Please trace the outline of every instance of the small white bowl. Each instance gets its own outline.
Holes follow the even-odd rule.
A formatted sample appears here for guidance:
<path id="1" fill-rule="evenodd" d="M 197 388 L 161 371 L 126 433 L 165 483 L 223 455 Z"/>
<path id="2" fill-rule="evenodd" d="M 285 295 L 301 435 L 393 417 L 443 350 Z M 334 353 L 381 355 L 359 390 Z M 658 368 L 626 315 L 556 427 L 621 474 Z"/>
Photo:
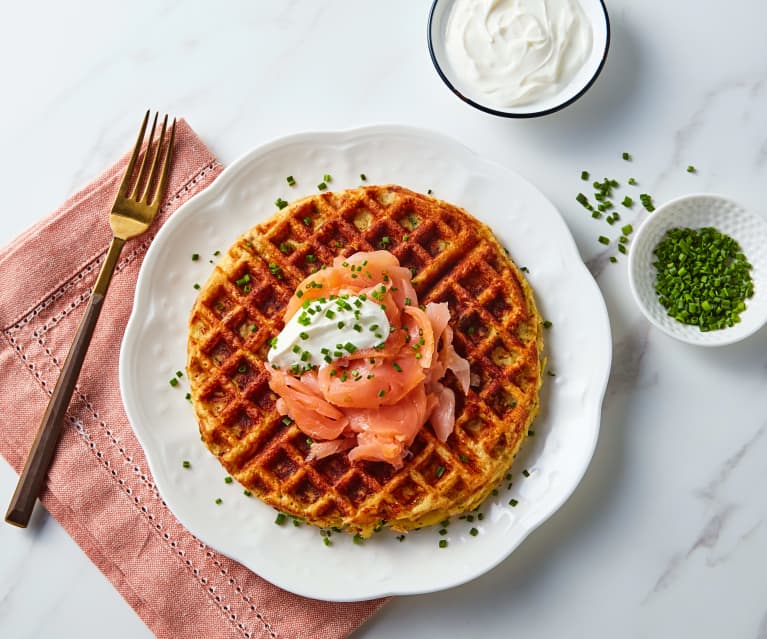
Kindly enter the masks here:
<path id="1" fill-rule="evenodd" d="M 739 204 L 727 198 L 710 194 L 692 194 L 675 199 L 665 204 L 649 215 L 633 237 L 629 254 L 629 280 L 632 293 L 640 309 L 650 322 L 667 334 L 683 342 L 703 346 L 720 346 L 740 341 L 760 329 L 767 320 L 767 222 L 763 217 L 747 210 Z M 714 227 L 737 241 L 752 266 L 751 275 L 754 286 L 754 296 L 746 301 L 746 310 L 740 314 L 740 322 L 724 329 L 703 332 L 696 326 L 683 324 L 669 315 L 658 299 L 655 289 L 657 271 L 653 264 L 655 260 L 653 251 L 668 230 L 676 227 L 699 228 L 709 226 Z"/>
<path id="2" fill-rule="evenodd" d="M 542 116 L 555 112 L 576 101 L 592 86 L 605 64 L 610 42 L 610 25 L 606 6 L 602 0 L 578 0 L 592 30 L 592 47 L 586 60 L 574 77 L 556 93 L 527 104 L 507 108 L 489 104 L 486 97 L 475 91 L 456 74 L 449 61 L 445 43 L 448 22 L 455 0 L 434 0 L 430 11 L 427 29 L 428 46 L 431 58 L 437 72 L 446 85 L 462 100 L 482 111 L 499 116 L 513 118 L 528 118 Z"/>

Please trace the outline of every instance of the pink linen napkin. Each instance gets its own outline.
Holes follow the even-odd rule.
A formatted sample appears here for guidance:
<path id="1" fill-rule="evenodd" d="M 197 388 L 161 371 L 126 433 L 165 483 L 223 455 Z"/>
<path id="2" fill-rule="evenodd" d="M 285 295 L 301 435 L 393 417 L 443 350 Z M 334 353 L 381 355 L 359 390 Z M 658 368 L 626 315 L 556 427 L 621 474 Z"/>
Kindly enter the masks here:
<path id="1" fill-rule="evenodd" d="M 223 168 L 187 124 L 181 121 L 177 131 L 176 153 L 165 202 L 151 231 L 125 245 L 67 415 L 61 441 L 41 501 L 102 571 L 158 638 L 344 638 L 382 606 L 385 600 L 331 605 L 285 592 L 197 540 L 175 519 L 155 487 L 143 452 L 134 435 L 122 407 L 118 381 L 118 355 L 122 336 L 131 310 L 136 279 L 144 255 L 159 226 L 183 203 L 210 184 Z M 22 467 L 111 238 L 107 216 L 127 161 L 127 156 L 0 252 L 0 384 L 0 452 L 18 472 Z"/>

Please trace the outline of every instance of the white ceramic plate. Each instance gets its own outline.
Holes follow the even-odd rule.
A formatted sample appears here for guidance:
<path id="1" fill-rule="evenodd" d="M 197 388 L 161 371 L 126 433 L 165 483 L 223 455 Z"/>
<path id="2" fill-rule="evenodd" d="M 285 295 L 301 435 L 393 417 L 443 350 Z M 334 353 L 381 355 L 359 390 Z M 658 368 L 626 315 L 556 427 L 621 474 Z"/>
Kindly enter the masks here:
<path id="1" fill-rule="evenodd" d="M 511 553 L 523 539 L 561 506 L 578 484 L 592 456 L 598 434 L 601 406 L 611 360 L 610 328 L 602 295 L 582 262 L 567 227 L 551 203 L 533 185 L 503 167 L 483 159 L 453 140 L 423 130 L 394 126 L 381 126 L 342 132 L 303 134 L 281 139 L 254 150 L 225 170 L 212 186 L 180 208 L 161 229 L 146 256 L 138 282 L 133 312 L 123 341 L 120 360 L 121 389 L 128 416 L 145 451 L 158 488 L 172 511 L 193 534 L 280 587 L 308 597 L 342 602 L 387 595 L 430 592 L 461 584 L 488 571 Z M 333 190 L 357 186 L 363 172 L 370 183 L 397 183 L 459 204 L 490 224 L 520 266 L 526 266 L 543 316 L 554 323 L 546 335 L 550 370 L 557 376 L 545 376 L 541 414 L 534 424 L 535 435 L 524 447 L 514 467 L 514 486 L 504 486 L 480 508 L 484 518 L 470 523 L 455 518 L 442 538 L 436 526 L 410 534 L 403 543 L 386 531 L 358 546 L 347 535 L 333 534 L 333 547 L 324 547 L 317 528 L 274 525 L 275 511 L 253 498 L 243 497 L 242 486 L 224 483 L 225 471 L 201 443 L 191 405 L 185 400 L 186 378 L 174 389 L 167 383 L 177 369 L 184 369 L 188 313 L 195 298 L 194 282 L 204 283 L 212 268 L 209 260 L 215 251 L 225 251 L 240 233 L 274 213 L 277 197 L 290 200 L 315 191 L 324 174 L 331 173 Z M 298 185 L 289 188 L 285 178 L 294 175 Z M 192 469 L 183 469 L 181 460 L 191 460 Z M 441 538 L 450 542 L 445 549 L 437 545 Z M 191 254 L 199 253 L 202 259 L 192 262 Z"/>
<path id="2" fill-rule="evenodd" d="M 645 220 L 633 239 L 629 257 L 629 278 L 631 290 L 639 308 L 651 323 L 667 334 L 683 342 L 701 346 L 720 346 L 734 343 L 751 335 L 761 328 L 767 319 L 767 220 L 728 198 L 710 194 L 692 194 L 672 200 L 660 207 Z M 740 315 L 741 321 L 733 326 L 719 330 L 703 332 L 696 326 L 681 323 L 670 316 L 660 302 L 654 288 L 657 274 L 653 252 L 668 230 L 677 227 L 699 228 L 713 227 L 735 239 L 752 265 L 751 276 L 754 283 L 754 296 L 746 301 L 746 310 Z"/>

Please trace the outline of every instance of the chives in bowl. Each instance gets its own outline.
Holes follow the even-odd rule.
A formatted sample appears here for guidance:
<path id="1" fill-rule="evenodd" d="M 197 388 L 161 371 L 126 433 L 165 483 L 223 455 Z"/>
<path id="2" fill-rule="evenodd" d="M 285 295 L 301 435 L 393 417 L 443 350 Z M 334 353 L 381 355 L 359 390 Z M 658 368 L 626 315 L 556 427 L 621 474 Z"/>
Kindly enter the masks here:
<path id="1" fill-rule="evenodd" d="M 767 320 L 767 220 L 730 199 L 710 194 L 694 194 L 672 200 L 650 213 L 634 237 L 629 257 L 629 280 L 632 293 L 640 309 L 650 322 L 668 335 L 687 343 L 706 346 L 714 346 L 734 343 L 756 332 Z"/>

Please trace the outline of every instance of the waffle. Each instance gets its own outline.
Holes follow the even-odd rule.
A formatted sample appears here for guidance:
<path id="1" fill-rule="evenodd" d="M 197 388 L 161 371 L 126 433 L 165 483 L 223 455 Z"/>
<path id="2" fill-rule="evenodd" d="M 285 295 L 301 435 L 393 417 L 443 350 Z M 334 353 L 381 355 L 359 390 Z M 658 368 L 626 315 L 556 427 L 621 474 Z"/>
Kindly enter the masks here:
<path id="1" fill-rule="evenodd" d="M 193 402 L 203 442 L 237 481 L 272 507 L 318 526 L 340 528 L 366 537 L 383 525 L 401 532 L 432 524 L 477 507 L 506 474 L 536 414 L 543 367 L 541 322 L 529 284 L 489 229 L 465 211 L 443 201 L 390 184 L 323 193 L 297 200 L 267 221 L 247 231 L 233 244 L 200 291 L 190 317 L 187 367 Z M 438 440 L 428 423 L 419 431 L 401 470 L 382 462 L 350 463 L 345 452 L 307 462 L 309 441 L 294 423 L 278 414 L 265 365 L 269 342 L 283 327 L 282 312 L 299 283 L 321 264 L 330 264 L 336 255 L 387 248 L 414 274 L 413 283 L 421 302 L 448 302 L 456 351 L 470 361 L 473 385 L 465 396 L 450 371 L 443 381 L 456 395 L 456 428 L 445 443 Z"/>

